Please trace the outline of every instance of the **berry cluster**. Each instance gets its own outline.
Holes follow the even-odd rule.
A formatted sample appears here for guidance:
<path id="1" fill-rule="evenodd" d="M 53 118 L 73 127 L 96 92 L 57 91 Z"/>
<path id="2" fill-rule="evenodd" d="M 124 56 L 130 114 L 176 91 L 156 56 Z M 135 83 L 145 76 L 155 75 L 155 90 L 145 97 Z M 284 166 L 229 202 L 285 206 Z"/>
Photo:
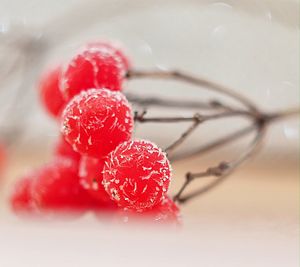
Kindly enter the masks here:
<path id="1" fill-rule="evenodd" d="M 80 214 L 87 210 L 112 211 L 119 218 L 140 217 L 147 217 L 154 221 L 179 223 L 179 210 L 176 205 L 167 195 L 171 177 L 171 168 L 165 153 L 152 142 L 143 140 L 132 140 L 133 122 L 132 109 L 126 98 L 121 92 L 126 74 L 131 65 L 128 59 L 120 48 L 110 43 L 101 41 L 90 43 L 79 50 L 68 62 L 49 71 L 42 76 L 39 85 L 41 100 L 47 111 L 61 123 L 61 134 L 55 147 L 53 160 L 49 163 L 28 174 L 16 183 L 10 199 L 13 210 L 18 213 L 43 214 L 70 211 Z"/>

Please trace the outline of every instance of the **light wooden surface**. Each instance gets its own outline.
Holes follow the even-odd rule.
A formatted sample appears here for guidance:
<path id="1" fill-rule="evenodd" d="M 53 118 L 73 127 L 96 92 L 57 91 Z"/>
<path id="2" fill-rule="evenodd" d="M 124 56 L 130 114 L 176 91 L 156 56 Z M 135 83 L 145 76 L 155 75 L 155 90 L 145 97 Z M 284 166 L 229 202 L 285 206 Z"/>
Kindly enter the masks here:
<path id="1" fill-rule="evenodd" d="M 294 267 L 298 266 L 299 232 L 299 166 L 296 159 L 286 157 L 286 161 L 276 159 L 262 162 L 260 158 L 255 159 L 245 165 L 227 181 L 215 190 L 183 207 L 182 212 L 184 223 L 183 228 L 178 232 L 170 232 L 165 229 L 150 229 L 146 227 L 138 226 L 133 229 L 123 228 L 114 228 L 96 220 L 90 215 L 75 221 L 55 223 L 32 222 L 16 217 L 10 213 L 4 201 L 7 195 L 8 190 L 14 179 L 31 166 L 36 166 L 46 161 L 47 155 L 33 156 L 15 155 L 7 172 L 8 180 L 2 184 L 2 199 L 0 221 L 0 260 L 1 266 L 28 266 L 32 267 L 39 266 L 40 262 L 47 260 L 43 266 L 59 266 L 62 260 L 65 266 L 85 266 L 85 259 L 92 264 L 105 264 L 105 266 L 141 266 L 199 266 L 285 266 Z M 173 192 L 180 184 L 183 176 L 187 169 L 198 169 L 209 164 L 200 158 L 192 160 L 179 162 L 174 165 L 174 181 L 172 187 Z M 132 251 L 139 251 L 138 257 Z M 114 256 L 112 250 L 119 255 Z M 141 251 L 141 245 L 146 249 Z"/>
<path id="2" fill-rule="evenodd" d="M 297 220 L 298 216 L 299 180 L 299 164 L 296 157 L 288 154 L 286 156 L 276 157 L 268 159 L 265 154 L 262 160 L 260 156 L 251 159 L 243 165 L 231 176 L 217 188 L 183 206 L 183 213 L 196 218 L 204 215 L 215 216 L 238 216 L 274 218 L 285 218 L 291 221 Z M 25 172 L 42 164 L 50 160 L 50 153 L 21 154 L 17 153 L 11 155 L 7 165 L 5 175 L 2 179 L 1 198 L 1 206 L 5 208 L 5 199 L 14 181 L 22 176 Z M 183 182 L 184 176 L 187 171 L 201 171 L 215 163 L 210 160 L 199 158 L 193 159 L 180 161 L 173 164 L 173 176 L 171 188 L 171 192 L 175 192 Z M 211 177 L 196 181 L 191 186 L 192 189 L 207 183 Z"/>

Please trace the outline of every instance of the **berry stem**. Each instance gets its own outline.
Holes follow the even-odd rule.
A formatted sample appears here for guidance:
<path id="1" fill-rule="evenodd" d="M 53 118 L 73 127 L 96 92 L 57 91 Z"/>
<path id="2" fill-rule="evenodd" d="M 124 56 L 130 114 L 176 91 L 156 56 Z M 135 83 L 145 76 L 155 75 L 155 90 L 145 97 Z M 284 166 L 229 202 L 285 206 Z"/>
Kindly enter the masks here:
<path id="1" fill-rule="evenodd" d="M 265 126 L 257 126 L 257 132 L 253 140 L 244 152 L 239 155 L 236 159 L 229 162 L 224 162 L 226 161 L 221 162 L 216 166 L 211 167 L 207 168 L 204 172 L 196 173 L 187 173 L 185 181 L 182 186 L 178 192 L 174 197 L 174 201 L 181 203 L 185 203 L 193 198 L 203 194 L 212 189 L 218 185 L 222 182 L 238 167 L 248 159 L 256 152 L 260 145 L 265 135 Z M 181 196 L 187 187 L 194 179 L 198 178 L 202 178 L 204 177 L 215 177 L 217 178 L 207 185 L 193 192 L 185 195 L 187 196 Z"/>
<path id="2" fill-rule="evenodd" d="M 214 91 L 237 101 L 243 106 L 243 110 L 226 104 L 218 100 L 214 100 L 205 102 L 187 101 L 180 101 L 153 97 L 145 99 L 141 97 L 127 94 L 130 101 L 144 108 L 144 111 L 140 114 L 136 111 L 134 118 L 136 122 L 145 123 L 168 123 L 191 122 L 191 125 L 181 134 L 182 135 L 164 150 L 169 154 L 179 147 L 198 127 L 201 124 L 207 121 L 229 117 L 243 117 L 249 119 L 252 123 L 246 127 L 236 131 L 212 142 L 186 153 L 170 156 L 173 161 L 198 155 L 214 150 L 238 140 L 253 132 L 256 133 L 253 139 L 244 151 L 241 151 L 238 157 L 230 161 L 222 161 L 217 165 L 207 168 L 204 172 L 194 173 L 188 172 L 185 177 L 185 181 L 173 199 L 179 203 L 184 203 L 209 191 L 214 188 L 222 182 L 238 167 L 256 153 L 264 138 L 268 126 L 273 122 L 300 114 L 299 108 L 293 108 L 277 112 L 269 113 L 263 113 L 252 101 L 228 88 L 213 82 L 184 73 L 177 71 L 170 71 L 156 70 L 152 71 L 132 70 L 127 73 L 128 79 L 142 78 L 157 79 L 174 80 L 183 82 Z M 156 117 L 146 117 L 146 109 L 152 106 L 168 108 L 174 108 L 193 109 L 210 111 L 213 114 L 201 114 L 197 112 L 192 116 Z M 191 193 L 184 194 L 187 188 L 193 180 L 206 177 L 216 177 L 209 184 Z"/>
<path id="3" fill-rule="evenodd" d="M 142 114 L 135 113 L 135 115 L 134 120 L 141 123 L 151 122 L 154 123 L 167 123 L 182 122 L 186 122 L 190 121 L 195 122 L 202 123 L 210 120 L 223 118 L 227 117 L 242 116 L 246 116 L 251 118 L 254 116 L 253 113 L 247 111 L 237 110 L 233 110 L 231 111 L 219 112 L 214 114 L 204 115 L 198 114 L 200 113 L 196 113 L 192 116 L 184 117 L 145 117 L 145 112 Z"/>
<path id="4" fill-rule="evenodd" d="M 165 151 L 169 156 L 170 152 L 172 152 L 188 138 L 197 128 L 201 122 L 200 120 L 195 120 L 191 126 L 187 128 L 187 130 L 181 134 L 181 136 L 175 141 L 165 149 Z"/>
<path id="5" fill-rule="evenodd" d="M 199 78 L 179 71 L 173 70 L 152 70 L 148 71 L 138 70 L 130 70 L 127 74 L 127 78 L 131 79 L 135 78 L 164 79 L 172 80 L 176 80 L 194 85 L 200 87 L 205 88 L 208 90 L 214 91 L 234 99 L 244 105 L 248 109 L 253 112 L 258 112 L 258 109 L 254 103 L 248 99 L 229 88 L 211 81 L 207 80 L 203 78 Z"/>
<path id="6" fill-rule="evenodd" d="M 213 110 L 217 110 L 228 109 L 228 107 L 223 103 L 222 103 L 218 100 L 214 99 L 207 102 L 193 101 L 179 101 L 172 99 L 168 99 L 157 97 L 149 97 L 145 98 L 141 96 L 137 96 L 136 94 L 126 93 L 126 96 L 129 101 L 130 102 L 135 104 L 144 108 L 155 107 L 155 106 L 160 107 L 166 108 L 187 109 L 192 109 Z"/>
<path id="7" fill-rule="evenodd" d="M 211 142 L 196 149 L 185 153 L 175 155 L 170 157 L 170 160 L 175 161 L 186 158 L 189 158 L 198 155 L 202 155 L 205 153 L 215 149 L 215 148 L 219 148 L 237 140 L 256 130 L 256 125 L 255 123 L 235 132 L 228 135 L 224 137 Z"/>
<path id="8" fill-rule="evenodd" d="M 214 114 L 206 115 L 200 115 L 199 113 L 195 113 L 193 116 L 185 117 L 145 117 L 147 111 L 143 111 L 140 115 L 137 111 L 134 117 L 135 121 L 142 123 L 164 123 L 187 122 L 192 122 L 192 124 L 182 133 L 178 139 L 177 139 L 170 145 L 164 151 L 169 154 L 175 150 L 178 147 L 197 129 L 200 124 L 210 120 L 219 119 L 227 117 L 241 116 L 245 116 L 252 119 L 253 115 L 251 112 L 240 110 L 231 110 L 227 109 L 230 111 L 219 112 Z"/>
<path id="9" fill-rule="evenodd" d="M 222 139 L 220 139 L 193 152 L 189 154 L 189 156 L 194 155 L 201 154 L 215 148 L 218 148 L 233 141 L 235 141 L 249 133 L 255 130 L 256 134 L 254 138 L 245 151 L 240 154 L 235 160 L 228 162 L 223 161 L 218 165 L 213 167 L 209 167 L 206 171 L 198 173 L 187 173 L 185 181 L 182 186 L 174 197 L 174 201 L 177 201 L 179 203 L 185 203 L 190 200 L 209 191 L 214 188 L 226 179 L 233 171 L 257 152 L 261 145 L 267 130 L 269 124 L 280 119 L 284 119 L 289 117 L 294 116 L 299 114 L 299 109 L 295 108 L 292 108 L 287 110 L 279 112 L 268 114 L 261 114 L 260 117 L 256 118 L 255 124 L 242 130 L 237 132 Z M 187 187 L 194 179 L 204 177 L 217 177 L 207 185 L 199 189 L 184 196 L 181 196 Z"/>

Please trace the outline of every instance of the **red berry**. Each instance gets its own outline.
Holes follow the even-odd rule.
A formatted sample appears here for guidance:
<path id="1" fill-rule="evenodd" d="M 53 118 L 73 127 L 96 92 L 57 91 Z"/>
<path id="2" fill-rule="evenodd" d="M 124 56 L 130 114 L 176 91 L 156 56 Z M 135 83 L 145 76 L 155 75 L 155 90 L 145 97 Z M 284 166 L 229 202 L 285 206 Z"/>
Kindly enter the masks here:
<path id="1" fill-rule="evenodd" d="M 83 49 L 70 60 L 62 74 L 60 88 L 63 95 L 66 100 L 70 100 L 74 96 L 84 90 L 87 90 L 91 88 L 106 88 L 110 90 L 117 91 L 122 90 L 122 85 L 126 72 L 126 68 L 124 65 L 124 61 L 114 50 L 103 47 L 91 45 L 91 47 L 87 47 Z"/>
<path id="2" fill-rule="evenodd" d="M 25 212 L 30 212 L 34 210 L 34 207 L 31 195 L 31 188 L 33 180 L 33 173 L 32 173 L 17 181 L 15 185 L 14 184 L 14 189 L 10 197 L 10 204 L 14 212 L 18 213 Z"/>
<path id="3" fill-rule="evenodd" d="M 101 158 L 105 156 L 119 144 L 129 139 L 132 133 L 133 121 L 131 113 L 131 107 L 123 94 L 119 92 L 115 92 L 104 89 L 89 89 L 91 90 L 81 92 L 79 95 L 74 97 L 65 108 L 62 117 L 62 126 L 61 130 L 67 142 L 68 142 L 72 145 L 73 149 L 83 154 L 98 158 Z"/>
<path id="4" fill-rule="evenodd" d="M 139 211 L 149 209 L 160 203 L 166 194 L 170 183 L 170 167 L 169 162 L 165 154 L 154 144 L 148 141 L 141 140 L 124 142 L 120 145 L 112 152 L 108 156 L 103 171 L 103 184 L 107 192 L 110 196 L 120 207 L 132 209 Z"/>
<path id="5" fill-rule="evenodd" d="M 159 205 L 155 207 L 150 211 L 151 215 L 155 222 L 162 222 L 175 223 L 180 224 L 181 217 L 179 208 L 173 200 L 167 196 L 162 201 Z"/>
<path id="6" fill-rule="evenodd" d="M 39 88 L 40 98 L 47 111 L 53 116 L 55 117 L 59 117 L 62 110 L 66 103 L 59 88 L 60 77 L 61 73 L 61 66 L 57 66 L 57 67 L 52 69 L 47 72 L 44 73 L 41 78 L 39 84 Z"/>
<path id="7" fill-rule="evenodd" d="M 6 159 L 6 152 L 4 147 L 0 142 L 0 176 L 1 176 L 3 169 L 5 165 Z"/>
<path id="8" fill-rule="evenodd" d="M 78 152 L 74 151 L 72 147 L 69 143 L 65 141 L 64 137 L 60 135 L 58 140 L 54 148 L 54 155 L 58 157 L 64 157 L 72 159 L 78 162 L 80 161 L 81 156 Z"/>
<path id="9" fill-rule="evenodd" d="M 102 40 L 100 41 L 96 41 L 88 43 L 86 46 L 87 49 L 94 48 L 110 50 L 111 52 L 116 54 L 116 56 L 120 58 L 122 61 L 125 67 L 126 72 L 127 71 L 130 69 L 131 63 L 129 59 L 125 53 L 124 54 L 124 49 L 120 43 L 119 45 L 119 43 L 106 40 Z"/>
<path id="10" fill-rule="evenodd" d="M 142 212 L 136 212 L 132 210 L 119 210 L 116 217 L 117 221 L 120 221 L 124 223 L 132 222 L 137 220 L 141 220 L 153 223 L 163 223 L 179 225 L 181 224 L 181 219 L 179 207 L 167 196 L 162 200 L 163 201 L 152 209 Z"/>
<path id="11" fill-rule="evenodd" d="M 79 171 L 80 183 L 83 187 L 85 189 L 89 192 L 91 196 L 101 204 L 110 203 L 112 202 L 110 198 L 104 188 L 102 184 L 103 176 L 102 172 L 104 164 L 104 159 L 98 159 L 90 157 L 84 156 L 80 159 Z"/>
<path id="12" fill-rule="evenodd" d="M 79 183 L 78 171 L 78 167 L 75 161 L 65 158 L 56 158 L 55 160 L 39 169 L 36 173 L 36 178 L 33 183 L 31 192 L 33 201 L 39 210 L 44 211 L 81 211 L 90 205 L 91 201 L 89 196 L 81 186 Z"/>

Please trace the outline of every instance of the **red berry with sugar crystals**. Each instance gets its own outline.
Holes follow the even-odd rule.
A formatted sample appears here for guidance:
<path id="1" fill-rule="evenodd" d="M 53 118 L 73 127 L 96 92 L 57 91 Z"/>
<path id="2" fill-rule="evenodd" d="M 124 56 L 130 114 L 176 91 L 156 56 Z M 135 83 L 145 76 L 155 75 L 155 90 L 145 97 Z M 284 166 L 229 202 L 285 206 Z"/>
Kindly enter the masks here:
<path id="1" fill-rule="evenodd" d="M 170 197 L 166 196 L 161 203 L 149 210 L 142 212 L 138 212 L 131 210 L 124 209 L 118 211 L 115 218 L 117 222 L 128 223 L 141 220 L 145 222 L 164 224 L 181 225 L 181 219 L 179 207 L 174 202 Z"/>
<path id="2" fill-rule="evenodd" d="M 160 222 L 165 223 L 163 222 L 169 223 L 173 223 L 180 224 L 181 219 L 179 207 L 176 204 L 169 196 L 166 196 L 159 205 L 153 208 L 150 212 L 149 216 L 156 222 Z"/>
<path id="3" fill-rule="evenodd" d="M 56 68 L 51 69 L 43 74 L 40 80 L 39 85 L 39 92 L 41 101 L 48 112 L 50 114 L 55 117 L 59 117 L 62 110 L 66 103 L 59 88 L 60 79 L 61 71 L 62 70 L 61 66 L 54 67 Z"/>
<path id="4" fill-rule="evenodd" d="M 89 196 L 79 183 L 78 170 L 78 166 L 75 161 L 65 158 L 56 158 L 55 160 L 40 168 L 36 173 L 36 177 L 32 184 L 31 193 L 35 206 L 41 211 L 58 211 L 56 212 L 65 211 L 82 211 L 90 205 L 91 201 Z"/>
<path id="5" fill-rule="evenodd" d="M 9 201 L 10 199 L 10 205 L 13 211 L 17 213 L 30 212 L 34 210 L 34 207 L 31 194 L 31 188 L 34 176 L 34 174 L 32 173 L 17 181 L 14 186 Z"/>
<path id="6" fill-rule="evenodd" d="M 92 197 L 93 198 L 101 203 L 108 203 L 112 202 L 112 201 L 105 190 L 102 184 L 103 177 L 102 170 L 103 172 L 104 163 L 104 159 L 99 159 L 86 156 L 82 156 L 80 162 L 79 167 L 79 171 L 80 183 L 85 190 L 87 190 Z"/>
<path id="7" fill-rule="evenodd" d="M 126 74 L 126 68 L 124 64 L 124 60 L 113 50 L 106 47 L 93 46 L 84 48 L 70 60 L 68 64 L 66 65 L 61 77 L 60 89 L 65 99 L 68 100 L 82 91 L 92 88 L 106 88 L 110 90 L 117 91 L 122 90 L 122 84 Z"/>
<path id="8" fill-rule="evenodd" d="M 74 151 L 72 147 L 69 143 L 65 141 L 64 137 L 60 135 L 57 142 L 54 147 L 54 155 L 58 157 L 64 157 L 72 159 L 78 162 L 80 161 L 81 157 L 81 156 L 78 152 Z"/>
<path id="9" fill-rule="evenodd" d="M 62 126 L 61 130 L 67 142 L 71 144 L 74 150 L 87 155 L 98 158 L 104 157 L 118 145 L 122 142 L 130 139 L 133 126 L 133 118 L 131 112 L 131 108 L 127 100 L 123 94 L 119 92 L 115 92 L 105 89 L 90 89 L 90 90 L 81 92 L 81 93 L 73 98 L 66 107 L 62 116 Z"/>
<path id="10" fill-rule="evenodd" d="M 105 189 L 112 199 L 121 207 L 139 211 L 143 211 L 152 208 L 160 203 L 165 196 L 169 187 L 171 171 L 170 165 L 165 153 L 152 142 L 143 140 L 137 140 L 135 141 L 128 141 L 121 144 L 112 152 L 108 156 L 103 171 L 103 184 Z"/>
<path id="11" fill-rule="evenodd" d="M 109 50 L 122 60 L 123 63 L 126 71 L 128 71 L 131 66 L 131 63 L 127 55 L 125 54 L 124 49 L 121 44 L 120 44 L 116 42 L 105 40 L 99 40 L 101 41 L 96 41 L 88 43 L 86 46 L 86 48 L 90 49 L 91 48 L 96 48 L 105 50 Z"/>

